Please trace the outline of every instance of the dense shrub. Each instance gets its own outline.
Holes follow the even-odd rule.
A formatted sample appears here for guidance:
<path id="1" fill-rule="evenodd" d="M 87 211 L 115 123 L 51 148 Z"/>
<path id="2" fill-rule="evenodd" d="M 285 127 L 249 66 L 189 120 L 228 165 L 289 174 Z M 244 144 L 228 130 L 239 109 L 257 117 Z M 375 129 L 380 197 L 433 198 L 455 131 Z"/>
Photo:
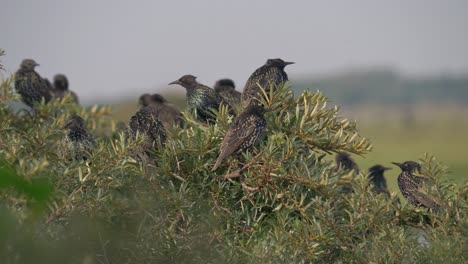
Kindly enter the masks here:
<path id="1" fill-rule="evenodd" d="M 280 87 L 277 93 L 268 95 L 265 103 L 274 110 L 266 114 L 268 125 L 267 138 L 253 151 L 245 154 L 239 159 L 228 159 L 215 173 L 211 172 L 223 136 L 231 121 L 226 109 L 219 110 L 217 125 L 208 126 L 197 123 L 189 114 L 184 114 L 189 123 L 185 129 L 175 128 L 163 149 L 157 153 L 158 160 L 149 164 L 138 164 L 129 154 L 142 140 L 125 143 L 122 131 L 117 131 L 109 106 L 82 107 L 75 105 L 69 96 L 39 107 L 33 112 L 13 110 L 9 102 L 19 99 L 12 91 L 11 79 L 6 79 L 1 83 L 0 98 L 0 211 L 0 251 L 5 263 L 212 263 L 423 263 L 461 263 L 467 261 L 467 184 L 457 187 L 444 182 L 445 169 L 432 157 L 425 155 L 421 161 L 426 174 L 434 180 L 434 194 L 447 203 L 447 209 L 439 212 L 428 212 L 405 203 L 398 205 L 382 195 L 372 194 L 366 175 L 335 171 L 330 159 L 335 152 L 344 151 L 362 155 L 371 150 L 370 142 L 359 135 L 355 123 L 340 117 L 337 107 L 329 107 L 326 98 L 320 93 L 304 92 L 296 98 L 288 87 Z M 83 117 L 99 144 L 87 161 L 74 161 L 68 157 L 61 127 L 73 111 Z M 341 192 L 343 184 L 352 184 L 354 192 L 350 193 Z"/>

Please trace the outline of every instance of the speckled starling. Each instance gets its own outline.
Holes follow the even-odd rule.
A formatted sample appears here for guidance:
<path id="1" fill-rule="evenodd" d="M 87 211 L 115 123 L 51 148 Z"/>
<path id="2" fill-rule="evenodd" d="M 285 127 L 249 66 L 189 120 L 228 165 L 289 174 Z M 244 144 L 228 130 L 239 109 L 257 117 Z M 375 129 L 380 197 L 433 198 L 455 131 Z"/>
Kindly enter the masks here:
<path id="1" fill-rule="evenodd" d="M 241 94 L 240 92 L 235 90 L 235 85 L 232 79 L 220 79 L 215 83 L 214 88 L 217 93 L 224 99 L 224 101 L 234 107 L 240 107 L 241 99 Z"/>
<path id="2" fill-rule="evenodd" d="M 54 97 L 57 98 L 62 98 L 68 94 L 69 93 L 70 93 L 75 103 L 79 104 L 79 100 L 77 94 L 72 91 L 69 90 L 69 84 L 68 80 L 66 76 L 62 74 L 58 74 L 54 76 Z"/>
<path id="3" fill-rule="evenodd" d="M 384 171 L 392 169 L 381 165 L 375 165 L 370 168 L 369 169 L 369 177 L 373 186 L 373 191 L 377 194 L 383 194 L 389 198 L 391 197 L 390 193 L 388 189 L 386 180 L 384 176 Z"/>
<path id="4" fill-rule="evenodd" d="M 69 152 L 71 156 L 74 160 L 86 160 L 86 157 L 92 150 L 95 147 L 96 143 L 92 135 L 88 131 L 85 125 L 84 120 L 79 116 L 73 113 L 68 119 L 63 127 L 67 132 L 65 139 L 68 144 Z"/>
<path id="5" fill-rule="evenodd" d="M 137 159 L 141 160 L 142 154 L 152 157 L 153 155 L 153 151 L 157 149 L 160 144 L 164 144 L 166 140 L 166 132 L 161 121 L 157 117 L 156 111 L 152 106 L 147 106 L 138 110 L 135 115 L 131 117 L 129 124 L 129 129 L 126 131 L 125 136 L 127 140 L 131 139 L 135 140 L 137 133 L 145 138 L 143 142 L 136 151 Z"/>
<path id="6" fill-rule="evenodd" d="M 353 170 L 357 173 L 359 173 L 359 168 L 358 166 L 348 153 L 341 152 L 343 153 L 338 153 L 335 158 L 336 168 L 335 166 L 335 171 L 342 170 L 348 171 Z"/>
<path id="7" fill-rule="evenodd" d="M 417 162 L 411 161 L 407 161 L 402 163 L 391 162 L 401 168 L 402 172 L 398 177 L 398 185 L 402 194 L 409 202 L 415 206 L 429 208 L 435 210 L 439 209 L 440 205 L 436 201 L 436 200 L 429 195 L 423 188 L 424 183 L 430 179 L 428 177 L 415 175 L 413 173 L 417 170 L 418 173 L 421 174 L 421 166 Z"/>
<path id="8" fill-rule="evenodd" d="M 187 100 L 188 108 L 199 121 L 204 122 L 214 123 L 216 118 L 212 110 L 219 110 L 220 105 L 223 101 L 222 97 L 213 89 L 205 85 L 201 84 L 196 81 L 196 77 L 192 75 L 184 75 L 179 79 L 173 82 L 169 83 L 169 85 L 176 84 L 183 86 L 186 90 L 186 96 Z M 231 109 L 231 107 L 226 103 Z"/>
<path id="9" fill-rule="evenodd" d="M 33 107 L 35 103 L 39 103 L 44 98 L 45 103 L 49 102 L 52 99 L 51 92 L 45 80 L 35 71 L 35 67 L 40 65 L 31 59 L 26 59 L 22 61 L 19 69 L 17 71 L 15 77 L 15 87 L 16 91 L 20 94 L 24 103 L 29 106 Z"/>
<path id="10" fill-rule="evenodd" d="M 259 85 L 267 92 L 269 93 L 270 87 L 274 88 L 283 83 L 288 81 L 288 77 L 284 69 L 287 65 L 294 64 L 294 62 L 286 62 L 281 59 L 277 58 L 278 59 L 268 59 L 266 63 L 262 66 L 253 72 L 247 81 L 244 88 L 242 95 L 242 103 L 244 106 L 249 104 L 253 101 L 258 101 L 263 98 L 263 94 L 260 89 Z"/>
<path id="11" fill-rule="evenodd" d="M 265 134 L 267 124 L 264 117 L 265 109 L 261 106 L 255 104 L 251 104 L 236 118 L 224 138 L 220 149 L 220 153 L 214 166 L 211 171 L 216 170 L 220 165 L 222 161 L 231 155 L 240 153 L 248 150 L 258 143 L 259 143 Z"/>

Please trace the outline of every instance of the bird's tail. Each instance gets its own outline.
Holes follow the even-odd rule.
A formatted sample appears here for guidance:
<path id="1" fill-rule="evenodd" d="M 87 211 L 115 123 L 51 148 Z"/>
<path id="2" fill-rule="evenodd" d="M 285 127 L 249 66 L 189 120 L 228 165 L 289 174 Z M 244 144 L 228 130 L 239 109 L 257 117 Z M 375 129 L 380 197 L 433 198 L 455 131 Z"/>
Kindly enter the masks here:
<path id="1" fill-rule="evenodd" d="M 220 155 L 216 161 L 216 162 L 211 171 L 214 171 L 220 166 L 223 159 L 222 159 Z"/>

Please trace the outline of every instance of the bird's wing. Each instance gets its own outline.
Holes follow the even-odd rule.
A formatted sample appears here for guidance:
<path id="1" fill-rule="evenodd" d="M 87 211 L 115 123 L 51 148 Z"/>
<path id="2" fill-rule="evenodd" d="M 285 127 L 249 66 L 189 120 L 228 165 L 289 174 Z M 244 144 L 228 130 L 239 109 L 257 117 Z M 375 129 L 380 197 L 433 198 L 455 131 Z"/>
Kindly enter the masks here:
<path id="1" fill-rule="evenodd" d="M 233 129 L 229 130 L 225 136 L 221 149 L 223 150 L 219 157 L 223 156 L 223 159 L 228 156 L 232 154 L 239 149 L 241 145 L 245 142 L 245 140 L 250 138 L 256 129 L 256 125 L 252 122 L 247 123 L 249 124 L 245 123 L 240 129 Z M 239 125 L 235 124 L 232 126 L 239 128 Z"/>
<path id="2" fill-rule="evenodd" d="M 420 204 L 427 208 L 429 208 L 435 210 L 439 209 L 440 207 L 439 203 L 433 198 L 429 195 L 423 191 L 422 190 L 420 191 L 415 191 L 413 194 L 413 195 Z"/>

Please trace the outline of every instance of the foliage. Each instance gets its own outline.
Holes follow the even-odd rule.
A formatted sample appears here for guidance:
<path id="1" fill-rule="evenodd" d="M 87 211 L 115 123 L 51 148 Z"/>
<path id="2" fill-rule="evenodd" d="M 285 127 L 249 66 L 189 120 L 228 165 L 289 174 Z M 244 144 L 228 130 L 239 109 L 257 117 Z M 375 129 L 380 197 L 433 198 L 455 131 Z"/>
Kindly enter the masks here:
<path id="1" fill-rule="evenodd" d="M 267 138 L 256 149 L 237 158 L 229 158 L 215 173 L 211 172 L 224 134 L 232 120 L 225 109 L 218 111 L 218 124 L 207 126 L 196 122 L 190 114 L 184 113 L 189 125 L 183 129 L 175 127 L 164 147 L 157 152 L 158 161 L 141 164 L 132 159 L 130 153 L 142 140 L 125 142 L 122 131 L 117 131 L 108 107 L 96 106 L 89 108 L 75 105 L 70 97 L 37 106 L 34 112 L 13 110 L 9 103 L 18 97 L 12 93 L 11 79 L 7 79 L 1 84 L 0 119 L 0 152 L 2 179 L 15 179 L 1 182 L 0 253 L 7 263 L 55 262 L 100 263 L 301 263 L 316 262 L 375 263 L 388 262 L 393 263 L 462 262 L 467 260 L 466 251 L 468 184 L 458 187 L 444 182 L 445 169 L 428 155 L 421 162 L 427 174 L 434 179 L 434 193 L 446 202 L 447 209 L 440 212 L 427 212 L 407 204 L 399 205 L 381 195 L 374 195 L 365 176 L 335 170 L 329 156 L 341 150 L 363 155 L 372 149 L 368 140 L 359 136 L 356 124 L 338 116 L 338 107 L 328 107 L 327 98 L 320 93 L 305 92 L 296 98 L 289 87 L 278 87 L 277 92 L 268 94 L 264 103 L 273 111 L 266 113 L 268 124 Z M 61 127 L 72 112 L 76 112 L 86 120 L 88 129 L 97 137 L 98 145 L 87 161 L 74 161 L 68 157 Z M 49 190 L 52 185 L 53 193 L 46 192 L 47 207 L 37 210 L 32 203 L 40 198 L 34 197 L 34 188 Z M 352 184 L 354 193 L 343 193 L 342 184 Z M 47 178 L 47 185 L 37 185 L 36 181 Z M 20 186 L 29 186 L 33 191 L 26 191 Z M 10 176 L 4 178 L 4 170 Z"/>

